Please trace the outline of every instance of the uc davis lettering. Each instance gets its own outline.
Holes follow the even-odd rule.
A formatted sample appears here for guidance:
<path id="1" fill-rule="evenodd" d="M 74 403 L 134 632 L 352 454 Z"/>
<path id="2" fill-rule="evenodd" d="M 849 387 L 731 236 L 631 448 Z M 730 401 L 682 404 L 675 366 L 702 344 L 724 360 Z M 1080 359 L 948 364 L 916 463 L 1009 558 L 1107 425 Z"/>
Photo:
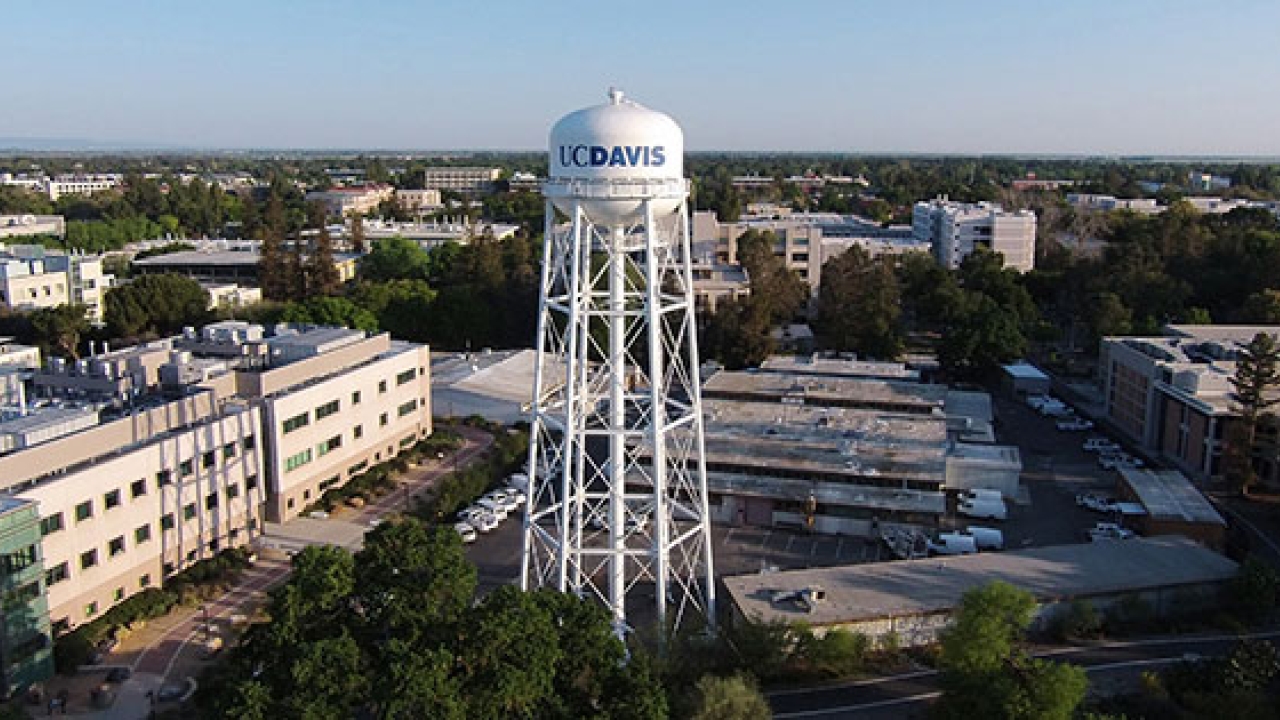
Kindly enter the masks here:
<path id="1" fill-rule="evenodd" d="M 614 146 L 560 145 L 558 149 L 560 165 L 568 167 L 662 167 L 665 163 L 665 146 Z"/>

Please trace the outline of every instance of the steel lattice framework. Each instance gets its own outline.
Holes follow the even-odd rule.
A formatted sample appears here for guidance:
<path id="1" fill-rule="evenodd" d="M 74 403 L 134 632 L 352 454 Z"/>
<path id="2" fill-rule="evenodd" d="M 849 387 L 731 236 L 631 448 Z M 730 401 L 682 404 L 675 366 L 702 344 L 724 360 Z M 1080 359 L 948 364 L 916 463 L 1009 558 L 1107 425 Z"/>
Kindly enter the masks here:
<path id="1" fill-rule="evenodd" d="M 521 578 L 523 588 L 549 587 L 601 600 L 612 613 L 617 632 L 632 630 L 650 612 L 660 628 L 672 631 L 689 622 L 713 623 L 715 601 L 694 309 L 686 180 L 552 180 L 543 189 L 548 198 L 529 464 L 530 483 Z M 589 213 L 601 209 L 600 199 L 634 208 L 625 221 L 595 222 Z M 568 223 L 557 224 L 553 202 L 569 214 Z"/>

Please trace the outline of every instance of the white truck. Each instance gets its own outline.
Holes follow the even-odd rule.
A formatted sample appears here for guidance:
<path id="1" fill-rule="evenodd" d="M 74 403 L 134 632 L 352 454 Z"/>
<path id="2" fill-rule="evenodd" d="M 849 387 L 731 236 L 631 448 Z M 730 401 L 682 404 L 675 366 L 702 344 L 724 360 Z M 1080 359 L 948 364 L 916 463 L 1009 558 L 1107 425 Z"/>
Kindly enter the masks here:
<path id="1" fill-rule="evenodd" d="M 1007 507 L 1002 499 L 979 498 L 975 499 L 962 500 L 957 509 L 958 513 L 965 516 L 979 519 L 1002 520 L 1007 519 Z"/>

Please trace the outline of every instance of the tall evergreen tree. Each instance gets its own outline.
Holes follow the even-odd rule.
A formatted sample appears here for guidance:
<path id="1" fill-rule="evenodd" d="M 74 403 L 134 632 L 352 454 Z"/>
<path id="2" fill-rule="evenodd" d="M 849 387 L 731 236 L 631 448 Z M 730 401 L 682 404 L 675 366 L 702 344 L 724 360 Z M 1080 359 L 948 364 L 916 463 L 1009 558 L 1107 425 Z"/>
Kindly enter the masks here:
<path id="1" fill-rule="evenodd" d="M 884 359 L 896 358 L 902 349 L 902 340 L 898 322 L 900 314 L 900 293 L 893 265 L 886 257 L 873 258 L 860 247 L 855 246 L 824 264 L 815 327 L 823 343 L 831 348 L 844 351 L 854 351 L 867 356 Z"/>
<path id="2" fill-rule="evenodd" d="M 306 287 L 308 295 L 334 295 L 340 290 L 340 279 L 338 270 L 335 265 L 332 240 L 326 228 L 321 227 L 313 248 L 306 259 Z"/>
<path id="3" fill-rule="evenodd" d="M 1265 333 L 1259 333 L 1243 348 L 1237 363 L 1236 375 L 1230 380 L 1233 390 L 1231 396 L 1241 415 L 1240 446 L 1227 455 L 1230 461 L 1227 474 L 1245 494 L 1256 481 L 1254 460 L 1258 454 L 1257 440 L 1259 424 L 1280 399 L 1274 392 L 1280 387 L 1280 347 L 1273 336 Z"/>

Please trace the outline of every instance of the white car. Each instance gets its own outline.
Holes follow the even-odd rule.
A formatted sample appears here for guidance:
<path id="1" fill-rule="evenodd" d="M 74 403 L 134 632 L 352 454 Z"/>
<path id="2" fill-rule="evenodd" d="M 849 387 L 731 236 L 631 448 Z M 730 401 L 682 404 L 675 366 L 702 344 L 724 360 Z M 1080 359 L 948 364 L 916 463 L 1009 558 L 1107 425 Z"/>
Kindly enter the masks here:
<path id="1" fill-rule="evenodd" d="M 486 494 L 485 497 L 490 499 L 502 506 L 505 512 L 510 513 L 519 509 L 521 503 L 512 495 L 513 491 L 501 490 L 495 490 Z"/>
<path id="2" fill-rule="evenodd" d="M 1115 500 L 1111 498 L 1091 493 L 1081 494 L 1076 496 L 1077 505 L 1096 512 L 1107 513 L 1117 512 L 1118 508 Z"/>
<path id="3" fill-rule="evenodd" d="M 458 517 L 463 522 L 470 525 L 479 532 L 486 533 L 497 527 L 498 523 L 497 519 L 493 514 L 482 508 L 472 506 L 459 513 Z"/>
<path id="4" fill-rule="evenodd" d="M 980 519 L 1003 520 L 1007 519 L 1007 507 L 1002 500 L 995 501 L 981 499 L 962 501 L 957 508 L 957 512 L 962 515 Z"/>
<path id="5" fill-rule="evenodd" d="M 454 525 L 454 529 L 458 534 L 463 543 L 470 543 L 475 542 L 478 536 L 475 528 L 469 522 L 459 522 Z"/>
<path id="6" fill-rule="evenodd" d="M 1094 436 L 1085 440 L 1081 448 L 1087 452 L 1110 453 L 1119 452 L 1120 448 L 1118 444 L 1106 438 Z"/>
<path id="7" fill-rule="evenodd" d="M 504 503 L 495 500 L 489 497 L 481 497 L 475 502 L 476 506 L 484 509 L 494 516 L 499 522 L 503 521 L 507 518 L 508 512 Z"/>
<path id="8" fill-rule="evenodd" d="M 519 472 L 508 477 L 506 482 L 510 488 L 524 492 L 527 492 L 529 487 L 529 477 L 525 474 Z"/>
<path id="9" fill-rule="evenodd" d="M 1060 431 L 1083 431 L 1092 429 L 1094 425 L 1090 420 L 1079 418 L 1073 418 L 1075 419 L 1063 420 L 1056 423 L 1056 428 Z"/>
<path id="10" fill-rule="evenodd" d="M 1136 533 L 1115 523 L 1105 522 L 1100 522 L 1085 532 L 1090 542 L 1095 542 L 1109 540 L 1123 540 L 1133 538 Z"/>
<path id="11" fill-rule="evenodd" d="M 1104 469 L 1112 470 L 1124 467 L 1139 468 L 1143 466 L 1143 461 L 1138 458 L 1130 456 L 1122 452 L 1120 453 L 1100 455 L 1098 462 L 1099 466 Z"/>

